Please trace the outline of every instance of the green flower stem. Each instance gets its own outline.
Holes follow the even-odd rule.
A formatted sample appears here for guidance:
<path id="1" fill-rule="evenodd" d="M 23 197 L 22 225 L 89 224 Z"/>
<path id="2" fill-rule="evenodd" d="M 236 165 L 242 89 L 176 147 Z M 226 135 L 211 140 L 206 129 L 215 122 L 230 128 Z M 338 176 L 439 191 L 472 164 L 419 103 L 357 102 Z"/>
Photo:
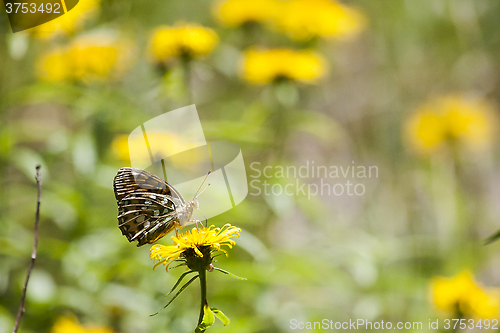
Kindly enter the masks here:
<path id="1" fill-rule="evenodd" d="M 205 270 L 204 268 L 199 270 L 199 274 L 201 291 L 201 304 L 199 317 L 198 324 L 199 325 L 202 323 L 204 315 L 204 307 L 207 302 L 206 299 L 207 290 L 206 279 L 206 268 Z"/>
<path id="2" fill-rule="evenodd" d="M 193 101 L 193 95 L 191 89 L 192 89 L 191 76 L 191 58 L 187 56 L 183 56 L 181 60 L 182 61 L 184 80 L 186 92 L 186 100 L 188 105 L 192 103 Z"/>
<path id="3" fill-rule="evenodd" d="M 283 105 L 277 100 L 272 105 L 273 112 L 272 121 L 272 127 L 274 135 L 272 147 L 274 153 L 274 157 L 278 160 L 282 159 L 284 154 L 284 149 L 286 141 L 287 134 L 287 129 L 285 109 Z M 273 94 L 275 94 L 275 91 L 278 87 L 279 83 L 273 83 Z"/>

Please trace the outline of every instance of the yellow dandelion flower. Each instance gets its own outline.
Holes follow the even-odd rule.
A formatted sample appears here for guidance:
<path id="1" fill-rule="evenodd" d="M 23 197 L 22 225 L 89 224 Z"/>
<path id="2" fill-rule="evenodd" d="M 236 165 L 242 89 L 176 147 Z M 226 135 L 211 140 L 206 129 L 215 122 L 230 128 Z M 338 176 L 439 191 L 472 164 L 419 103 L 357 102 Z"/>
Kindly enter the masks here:
<path id="1" fill-rule="evenodd" d="M 56 322 L 52 328 L 51 333 L 111 333 L 115 332 L 110 329 L 103 327 L 94 326 L 84 327 L 82 326 L 75 320 L 64 317 L 60 317 Z"/>
<path id="2" fill-rule="evenodd" d="M 214 7 L 214 14 L 219 21 L 228 26 L 239 26 L 246 23 L 255 22 L 264 22 L 274 17 L 276 17 L 278 8 L 280 7 L 277 0 L 224 0 L 216 3 Z"/>
<path id="3" fill-rule="evenodd" d="M 111 147 L 114 154 L 123 161 L 128 162 L 130 161 L 129 148 L 129 139 L 128 135 L 116 135 L 111 144 Z M 150 159 L 148 151 L 144 152 L 142 141 L 140 144 L 138 139 L 137 146 L 136 150 L 142 153 L 141 157 L 141 161 L 145 161 L 146 159 Z"/>
<path id="4" fill-rule="evenodd" d="M 469 304 L 470 311 L 475 317 L 484 318 L 490 319 L 499 317 L 500 301 L 500 291 L 496 290 L 485 290 L 478 287 L 474 292 L 469 295 Z"/>
<path id="5" fill-rule="evenodd" d="M 172 238 L 175 244 L 170 246 L 158 245 L 152 245 L 150 252 L 150 258 L 155 261 L 154 268 L 161 264 L 165 265 L 167 272 L 170 264 L 174 262 L 180 262 L 179 266 L 187 266 L 186 272 L 181 275 L 170 291 L 167 296 L 174 292 L 186 276 L 194 273 L 196 275 L 183 285 L 163 308 L 154 314 L 155 315 L 167 307 L 196 279 L 200 279 L 201 295 L 201 302 L 200 313 L 196 332 L 204 331 L 215 322 L 214 316 L 221 320 L 225 325 L 229 324 L 229 320 L 220 310 L 208 307 L 207 296 L 207 285 L 206 272 L 218 271 L 222 273 L 233 277 L 240 280 L 246 280 L 220 268 L 214 267 L 212 263 L 214 258 L 213 253 L 217 251 L 221 251 L 228 255 L 222 247 L 226 246 L 231 249 L 235 242 L 232 237 L 239 237 L 242 229 L 227 224 L 220 228 L 215 228 L 213 225 L 207 228 L 194 228 L 190 231 Z"/>
<path id="6" fill-rule="evenodd" d="M 436 150 L 443 144 L 446 139 L 446 128 L 440 116 L 432 112 L 422 110 L 409 118 L 406 125 L 406 130 L 409 142 L 414 147 L 423 152 L 431 152 Z"/>
<path id="7" fill-rule="evenodd" d="M 212 29 L 193 24 L 186 25 L 166 26 L 161 26 L 154 30 L 150 43 L 150 54 L 154 62 L 167 62 L 180 57 L 195 58 L 205 56 L 212 52 L 219 40 L 218 36 Z"/>
<path id="8" fill-rule="evenodd" d="M 211 262 L 211 254 L 215 251 L 223 251 L 227 257 L 227 252 L 221 247 L 224 246 L 231 248 L 236 243 L 231 238 L 240 236 L 241 229 L 227 224 L 220 228 L 215 228 L 213 225 L 207 228 L 193 229 L 177 237 L 173 236 L 172 239 L 176 245 L 167 246 L 156 244 L 151 247 L 150 254 L 150 258 L 156 262 L 154 268 L 162 264 L 166 266 L 167 271 L 170 264 L 176 260 L 184 261 L 187 266 L 194 270 L 199 270 L 199 267 L 195 267 L 200 261 L 194 258 L 203 259 L 203 265 L 208 266 Z"/>
<path id="9" fill-rule="evenodd" d="M 43 79 L 49 81 L 73 80 L 88 81 L 104 79 L 109 79 L 125 70 L 130 64 L 131 60 L 130 43 L 105 34 L 94 34 L 80 37 L 76 39 L 67 46 L 50 51 L 44 54 L 38 59 L 37 66 L 38 76 Z"/>
<path id="10" fill-rule="evenodd" d="M 270 83 L 278 79 L 284 78 L 310 84 L 314 83 L 327 73 L 327 64 L 323 57 L 311 51 L 299 51 L 288 49 L 274 49 L 268 50 L 250 49 L 245 52 L 242 63 L 242 76 L 247 80 L 252 83 L 261 85 Z"/>
<path id="11" fill-rule="evenodd" d="M 477 284 L 470 272 L 465 271 L 452 278 L 446 278 L 441 276 L 433 278 L 431 282 L 431 299 L 436 308 L 452 315 L 456 315 L 457 310 L 464 315 L 469 315 L 480 318 L 497 318 L 499 314 L 500 304 L 500 292 L 497 290 L 488 290 Z"/>
<path id="12" fill-rule="evenodd" d="M 483 101 L 475 100 L 467 100 L 455 97 L 450 97 L 442 100 L 442 107 L 445 111 L 444 120 L 448 125 L 449 135 L 465 142 L 475 147 L 484 147 L 491 141 L 494 131 L 494 125 L 493 113 L 488 105 Z"/>
<path id="13" fill-rule="evenodd" d="M 72 70 L 69 57 L 67 56 L 67 52 L 66 48 L 57 48 L 53 50 L 44 54 L 38 61 L 37 65 L 38 75 L 44 79 L 48 81 L 61 81 L 69 79 L 72 75 Z"/>
<path id="14" fill-rule="evenodd" d="M 430 101 L 418 109 L 416 113 L 411 116 L 406 123 L 405 134 L 408 141 L 411 146 L 418 151 L 425 153 L 435 152 L 447 142 L 452 142 L 462 144 L 474 149 L 479 149 L 488 146 L 492 141 L 495 132 L 496 124 L 496 117 L 493 112 L 491 106 L 485 102 L 480 100 L 471 100 L 456 96 L 448 96 Z"/>
<path id="15" fill-rule="evenodd" d="M 100 0 L 79 0 L 76 6 L 63 15 L 55 19 L 33 28 L 27 31 L 32 33 L 37 37 L 43 40 L 46 39 L 50 39 L 62 35 L 71 35 L 83 28 L 84 23 L 98 14 L 100 7 Z"/>
<path id="16" fill-rule="evenodd" d="M 276 14 L 272 21 L 275 27 L 297 40 L 306 40 L 315 37 L 323 37 L 348 38 L 358 35 L 365 28 L 366 20 L 361 12 L 332 0 L 289 0 L 280 2 L 279 10 L 275 10 Z"/>
<path id="17" fill-rule="evenodd" d="M 366 27 L 366 17 L 359 11 L 332 0 L 224 0 L 218 2 L 214 7 L 214 14 L 220 22 L 228 26 L 237 26 L 251 22 L 265 23 L 297 40 L 307 40 L 313 37 L 332 37 L 345 39 L 358 35 Z"/>
<path id="18" fill-rule="evenodd" d="M 150 152 L 155 160 L 159 160 L 163 158 L 170 157 L 179 153 L 188 151 L 199 146 L 199 143 L 195 142 L 190 138 L 172 133 L 152 132 L 148 132 L 147 136 L 149 147 L 146 146 L 145 140 L 142 134 L 136 137 L 127 135 L 119 135 L 114 138 L 111 144 L 112 149 L 116 156 L 123 161 L 128 162 L 133 159 L 134 163 L 142 164 L 149 164 L 151 160 Z M 183 168 L 190 167 L 194 168 L 201 158 L 198 154 L 183 154 L 182 157 L 176 156 L 176 158 L 169 161 L 174 164 L 181 164 Z"/>

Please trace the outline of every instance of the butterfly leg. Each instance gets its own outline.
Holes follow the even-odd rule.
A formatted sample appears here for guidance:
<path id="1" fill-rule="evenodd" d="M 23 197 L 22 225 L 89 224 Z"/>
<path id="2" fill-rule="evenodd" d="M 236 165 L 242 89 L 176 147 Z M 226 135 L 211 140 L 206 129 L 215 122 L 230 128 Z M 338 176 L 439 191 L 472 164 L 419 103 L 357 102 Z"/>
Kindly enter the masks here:
<path id="1" fill-rule="evenodd" d="M 198 233 L 200 231 L 199 226 L 200 224 L 203 230 L 204 227 L 203 225 L 199 220 L 195 220 L 197 231 L 198 229 Z"/>
<path id="2" fill-rule="evenodd" d="M 198 208 L 198 209 L 200 212 L 205 218 L 205 224 L 204 228 L 208 227 L 208 221 L 206 217 L 201 210 L 201 209 Z M 202 225 L 203 227 L 203 223 L 201 223 Z"/>

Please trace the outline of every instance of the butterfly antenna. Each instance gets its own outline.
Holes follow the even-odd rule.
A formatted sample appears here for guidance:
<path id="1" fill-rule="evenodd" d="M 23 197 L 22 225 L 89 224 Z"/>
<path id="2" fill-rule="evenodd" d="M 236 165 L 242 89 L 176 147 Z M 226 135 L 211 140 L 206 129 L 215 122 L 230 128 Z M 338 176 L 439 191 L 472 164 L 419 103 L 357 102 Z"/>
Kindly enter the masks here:
<path id="1" fill-rule="evenodd" d="M 211 174 L 212 171 L 210 169 L 207 174 L 197 191 L 194 197 L 194 199 L 198 197 L 200 193 L 199 192 L 205 182 L 210 174 Z M 203 192 L 206 188 L 202 191 Z"/>
<path id="2" fill-rule="evenodd" d="M 211 183 L 207 184 L 207 185 L 201 192 L 196 195 L 194 199 L 197 199 L 208 187 L 212 184 Z"/>

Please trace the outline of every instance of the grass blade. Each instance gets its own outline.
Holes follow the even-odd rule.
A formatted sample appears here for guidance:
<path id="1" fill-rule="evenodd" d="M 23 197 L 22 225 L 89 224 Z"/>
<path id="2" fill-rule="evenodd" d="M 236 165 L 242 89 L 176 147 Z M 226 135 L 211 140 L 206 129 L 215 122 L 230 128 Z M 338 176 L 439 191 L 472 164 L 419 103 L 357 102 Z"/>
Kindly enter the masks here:
<path id="1" fill-rule="evenodd" d="M 498 240 L 499 238 L 500 240 L 500 230 L 498 231 L 494 234 L 485 240 L 485 241 L 484 245 L 488 245 Z"/>

